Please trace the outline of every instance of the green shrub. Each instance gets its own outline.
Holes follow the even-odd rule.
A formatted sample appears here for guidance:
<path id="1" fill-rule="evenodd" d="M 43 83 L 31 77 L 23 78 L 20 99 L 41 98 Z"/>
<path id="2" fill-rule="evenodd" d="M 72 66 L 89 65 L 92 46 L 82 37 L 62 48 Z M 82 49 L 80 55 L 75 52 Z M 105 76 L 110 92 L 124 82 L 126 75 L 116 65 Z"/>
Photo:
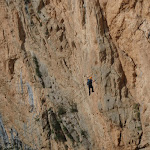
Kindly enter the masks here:
<path id="1" fill-rule="evenodd" d="M 47 35 L 49 35 L 48 28 L 45 33 L 45 35 L 49 36 Z"/>
<path id="2" fill-rule="evenodd" d="M 81 135 L 86 138 L 87 138 L 87 132 L 83 130 L 81 130 Z"/>
<path id="3" fill-rule="evenodd" d="M 41 14 L 41 12 L 42 11 L 38 10 L 38 13 Z"/>
<path id="4" fill-rule="evenodd" d="M 136 116 L 137 114 L 137 119 L 140 120 L 140 112 L 137 112 Z"/>
<path id="5" fill-rule="evenodd" d="M 135 103 L 134 105 L 133 103 L 133 109 L 135 110 L 133 110 L 135 114 L 135 118 L 136 120 L 140 120 L 140 109 L 139 111 L 140 104 L 139 103 Z"/>
<path id="6" fill-rule="evenodd" d="M 45 85 L 42 78 L 42 75 L 39 69 L 39 64 L 37 59 L 36 56 L 33 56 L 33 60 L 36 66 L 36 70 L 35 68 L 37 76 L 42 80 L 42 85 L 44 89 L 45 87 Z"/>
<path id="7" fill-rule="evenodd" d="M 141 126 L 139 127 L 136 128 L 139 130 L 139 131 L 143 129 L 142 128 Z"/>
<path id="8" fill-rule="evenodd" d="M 74 140 L 72 136 L 69 132 L 67 128 L 64 126 L 63 125 L 63 129 L 65 133 L 72 142 L 74 142 Z"/>
<path id="9" fill-rule="evenodd" d="M 74 103 L 72 106 L 71 111 L 73 113 L 78 112 L 77 106 L 78 105 Z"/>
<path id="10" fill-rule="evenodd" d="M 53 114 L 53 122 L 52 123 L 53 131 L 55 134 L 54 140 L 55 139 L 57 142 L 58 140 L 64 142 L 66 141 L 66 139 L 64 135 L 59 122 L 58 122 L 55 114 Z"/>
<path id="11" fill-rule="evenodd" d="M 48 110 L 48 111 L 52 111 L 52 107 L 51 106 Z"/>
<path id="12" fill-rule="evenodd" d="M 39 118 L 35 118 L 35 122 L 36 120 L 37 122 L 41 119 Z"/>
<path id="13" fill-rule="evenodd" d="M 61 115 L 66 114 L 66 109 L 61 106 L 58 108 L 58 115 Z"/>
<path id="14" fill-rule="evenodd" d="M 39 116 L 36 116 L 35 119 L 36 122 L 40 121 L 40 120 Z"/>
<path id="15" fill-rule="evenodd" d="M 135 110 L 139 110 L 139 104 L 137 103 L 136 102 L 133 106 L 134 111 Z"/>
<path id="16" fill-rule="evenodd" d="M 24 0 L 25 4 L 28 4 L 32 1 L 29 0 Z"/>
<path id="17" fill-rule="evenodd" d="M 47 136 L 49 139 L 52 133 L 51 129 L 49 129 Z"/>
<path id="18" fill-rule="evenodd" d="M 39 75 L 37 76 L 41 78 L 42 76 L 42 75 L 39 69 L 39 64 L 37 59 L 35 55 L 33 58 L 33 60 L 36 66 L 36 74 Z"/>
<path id="19" fill-rule="evenodd" d="M 55 139 L 60 141 L 65 142 L 66 140 L 65 136 L 63 136 L 65 135 L 60 133 L 55 135 Z"/>

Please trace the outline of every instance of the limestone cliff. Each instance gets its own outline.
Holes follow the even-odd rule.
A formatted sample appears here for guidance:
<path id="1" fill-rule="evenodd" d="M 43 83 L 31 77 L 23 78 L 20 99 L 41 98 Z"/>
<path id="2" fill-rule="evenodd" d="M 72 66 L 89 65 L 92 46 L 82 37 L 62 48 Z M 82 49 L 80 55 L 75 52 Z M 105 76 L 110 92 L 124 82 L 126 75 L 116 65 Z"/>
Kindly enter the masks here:
<path id="1" fill-rule="evenodd" d="M 41 150 L 136 150 L 141 149 L 146 150 L 150 150 L 150 105 L 149 101 L 150 93 L 149 91 L 150 73 L 149 69 L 150 59 L 149 51 L 150 47 L 150 4 L 149 0 L 52 0 L 0 0 L 0 95 L 0 149 Z M 95 81 L 93 84 L 95 92 L 88 96 L 87 77 L 92 76 Z"/>

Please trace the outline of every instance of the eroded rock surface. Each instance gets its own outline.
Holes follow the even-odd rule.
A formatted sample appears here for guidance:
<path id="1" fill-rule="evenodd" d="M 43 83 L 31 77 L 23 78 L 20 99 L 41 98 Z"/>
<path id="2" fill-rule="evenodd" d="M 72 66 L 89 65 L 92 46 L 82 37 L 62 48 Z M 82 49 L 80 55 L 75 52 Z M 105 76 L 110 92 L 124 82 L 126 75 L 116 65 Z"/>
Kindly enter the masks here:
<path id="1" fill-rule="evenodd" d="M 149 55 L 150 41 L 150 5 L 149 0 L 43 0 L 0 0 L 0 7 L 0 71 L 1 69 L 0 79 L 0 149 L 46 150 L 135 150 L 139 149 L 148 150 L 150 142 L 150 135 L 149 114 L 150 109 L 149 102 L 149 63 L 150 59 Z M 94 92 L 89 97 L 86 83 L 89 76 L 93 76 L 94 82 Z"/>

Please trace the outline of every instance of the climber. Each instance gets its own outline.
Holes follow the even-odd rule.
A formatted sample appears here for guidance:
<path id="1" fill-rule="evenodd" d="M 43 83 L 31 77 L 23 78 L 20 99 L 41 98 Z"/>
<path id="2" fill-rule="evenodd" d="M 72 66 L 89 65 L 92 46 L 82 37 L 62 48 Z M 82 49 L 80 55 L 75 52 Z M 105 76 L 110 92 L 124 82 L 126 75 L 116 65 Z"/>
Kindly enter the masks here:
<path id="1" fill-rule="evenodd" d="M 94 92 L 94 91 L 92 83 L 93 81 L 91 76 L 87 81 L 87 84 L 89 88 L 89 97 L 91 92 L 90 91 L 91 87 L 92 88 L 92 92 Z"/>

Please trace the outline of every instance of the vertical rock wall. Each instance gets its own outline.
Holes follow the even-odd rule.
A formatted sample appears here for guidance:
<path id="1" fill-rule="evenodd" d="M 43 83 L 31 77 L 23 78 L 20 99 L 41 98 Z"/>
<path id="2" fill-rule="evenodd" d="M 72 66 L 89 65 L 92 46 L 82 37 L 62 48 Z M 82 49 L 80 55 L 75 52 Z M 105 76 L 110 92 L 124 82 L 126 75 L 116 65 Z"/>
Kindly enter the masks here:
<path id="1" fill-rule="evenodd" d="M 149 57 L 148 55 L 150 43 L 149 39 L 150 35 L 149 22 L 150 5 L 148 0 L 120 0 L 118 1 L 112 0 L 16 0 L 0 0 L 1 13 L 0 18 L 0 58 L 0 68 L 1 72 L 0 77 L 0 145 L 1 149 L 8 148 L 16 149 L 57 150 L 120 150 L 149 149 L 149 91 Z M 94 93 L 89 96 L 86 82 L 89 76 L 93 76 Z"/>

